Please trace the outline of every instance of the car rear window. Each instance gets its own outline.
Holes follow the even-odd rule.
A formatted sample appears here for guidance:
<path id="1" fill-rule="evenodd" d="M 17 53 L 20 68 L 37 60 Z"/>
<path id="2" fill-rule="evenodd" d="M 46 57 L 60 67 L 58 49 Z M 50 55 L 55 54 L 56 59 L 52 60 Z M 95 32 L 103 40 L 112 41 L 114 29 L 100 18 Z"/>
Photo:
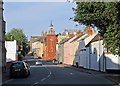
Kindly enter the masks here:
<path id="1" fill-rule="evenodd" d="M 24 68 L 24 64 L 21 62 L 17 62 L 19 63 L 15 63 L 11 66 L 15 69 L 20 68 Z"/>

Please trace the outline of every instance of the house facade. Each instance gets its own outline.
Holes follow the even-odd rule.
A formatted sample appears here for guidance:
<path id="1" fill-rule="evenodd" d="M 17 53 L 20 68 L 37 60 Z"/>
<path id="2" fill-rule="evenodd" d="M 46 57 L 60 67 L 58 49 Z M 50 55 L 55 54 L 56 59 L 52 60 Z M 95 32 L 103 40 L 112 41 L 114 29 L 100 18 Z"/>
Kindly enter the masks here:
<path id="1" fill-rule="evenodd" d="M 111 52 L 107 52 L 106 49 L 106 47 L 105 49 L 103 43 L 103 39 L 104 38 L 100 37 L 101 36 L 97 34 L 92 40 L 90 44 L 90 48 L 92 49 L 90 49 L 93 53 L 90 54 L 91 62 L 91 63 L 90 67 L 91 65 L 90 69 L 99 70 L 100 71 L 104 71 L 104 72 L 108 70 L 115 70 L 115 71 L 119 70 L 120 72 L 120 65 L 119 61 L 120 57 L 117 55 L 112 54 Z"/>
<path id="2" fill-rule="evenodd" d="M 77 62 L 78 64 L 78 66 L 81 67 L 94 70 L 101 71 L 106 72 L 104 71 L 111 70 L 120 70 L 120 65 L 119 61 L 120 57 L 117 56 L 119 55 L 114 55 L 111 53 L 109 53 L 105 52 L 105 49 L 103 43 L 103 39 L 97 32 L 96 34 L 93 30 L 92 32 L 92 34 L 90 30 L 89 34 L 88 32 L 84 32 L 86 33 L 81 37 L 78 39 L 79 43 L 77 53 L 76 51 L 76 56 L 74 61 L 74 65 L 76 65 Z"/>
<path id="3" fill-rule="evenodd" d="M 43 36 L 31 36 L 30 41 L 30 52 L 28 53 L 33 53 L 34 54 L 34 58 L 39 58 L 37 57 L 43 58 L 43 52 L 44 46 L 43 48 L 44 42 L 45 37 Z"/>
<path id="4" fill-rule="evenodd" d="M 36 55 L 38 58 L 42 58 L 43 56 L 43 43 L 39 42 L 35 44 L 35 51 Z"/>
<path id="5" fill-rule="evenodd" d="M 37 39 L 39 41 L 41 37 L 39 36 L 31 36 L 30 41 L 30 50 L 32 53 L 33 45 L 32 47 L 33 41 L 34 43 Z"/>
<path id="6" fill-rule="evenodd" d="M 58 47 L 58 52 L 59 50 L 58 57 L 59 55 L 58 61 L 59 63 L 64 64 L 64 52 L 65 54 L 64 49 L 64 43 L 70 39 L 71 38 L 65 38 L 61 40 Z"/>
<path id="7" fill-rule="evenodd" d="M 74 60 L 76 51 L 78 47 L 78 43 L 79 44 L 76 40 L 80 37 L 82 36 L 82 32 L 81 31 L 77 33 L 72 37 L 70 37 L 70 39 L 68 41 L 64 42 L 64 53 L 65 51 L 63 61 L 64 64 L 68 64 L 73 65 Z"/>
<path id="8" fill-rule="evenodd" d="M 57 59 L 58 63 L 62 63 L 63 62 L 62 57 L 62 53 L 64 49 L 62 49 L 63 45 L 62 43 L 61 45 L 62 40 L 66 38 L 69 38 L 69 36 L 60 34 L 57 36 L 58 43 L 57 41 L 56 48 L 56 61 Z"/>
<path id="9" fill-rule="evenodd" d="M 104 66 L 103 64 L 104 62 L 103 59 L 104 61 L 103 56 L 103 51 L 102 53 L 103 49 L 102 41 L 101 39 L 98 41 L 95 40 L 95 41 L 92 40 L 97 39 L 99 38 L 98 34 L 94 31 L 92 29 L 90 26 L 87 26 L 84 31 L 85 31 L 83 36 L 82 36 L 78 39 L 79 43 L 77 53 L 76 51 L 76 56 L 74 61 L 74 65 L 76 65 L 77 62 L 79 64 L 77 65 L 84 68 L 91 69 L 100 71 L 104 71 Z"/>

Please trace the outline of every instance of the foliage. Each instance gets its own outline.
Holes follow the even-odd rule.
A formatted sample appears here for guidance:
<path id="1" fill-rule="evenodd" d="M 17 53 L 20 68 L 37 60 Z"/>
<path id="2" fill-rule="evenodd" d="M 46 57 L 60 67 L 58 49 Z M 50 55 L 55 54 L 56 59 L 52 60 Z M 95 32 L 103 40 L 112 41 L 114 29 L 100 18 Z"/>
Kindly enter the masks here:
<path id="1" fill-rule="evenodd" d="M 22 42 L 27 42 L 27 38 L 23 32 L 23 30 L 22 29 L 14 28 L 9 32 L 7 33 L 5 37 L 7 41 L 10 41 L 17 40 L 19 46 L 20 44 L 21 46 Z"/>
<path id="2" fill-rule="evenodd" d="M 75 13 L 74 21 L 79 23 L 81 24 L 95 26 L 99 29 L 101 34 L 104 38 L 104 41 L 105 47 L 109 48 L 111 52 L 114 52 L 112 53 L 116 54 L 120 53 L 120 52 L 117 51 L 120 51 L 120 43 L 119 39 L 120 33 L 120 27 L 119 29 L 120 23 L 119 24 L 120 20 L 120 2 L 76 2 L 77 7 L 73 9 Z"/>
<path id="3" fill-rule="evenodd" d="M 29 52 L 29 46 L 27 38 L 24 33 L 22 29 L 17 28 L 13 28 L 10 32 L 8 32 L 5 36 L 6 41 L 10 41 L 17 40 L 17 42 L 20 50 L 21 47 L 24 52 L 23 53 L 24 57 L 25 55 L 25 54 Z"/>
<path id="4" fill-rule="evenodd" d="M 105 47 L 115 54 L 119 55 L 120 57 L 120 26 L 119 28 L 120 24 L 113 23 L 115 24 L 111 25 L 110 25 L 106 31 L 106 33 L 104 35 L 104 41 Z"/>

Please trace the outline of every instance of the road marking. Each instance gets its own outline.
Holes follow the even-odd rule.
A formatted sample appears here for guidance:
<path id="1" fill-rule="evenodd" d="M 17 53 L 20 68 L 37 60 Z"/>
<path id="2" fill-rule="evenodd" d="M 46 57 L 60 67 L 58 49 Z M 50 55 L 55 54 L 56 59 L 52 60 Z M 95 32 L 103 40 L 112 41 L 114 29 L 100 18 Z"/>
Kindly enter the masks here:
<path id="1" fill-rule="evenodd" d="M 48 76 L 43 78 L 42 80 L 41 78 L 41 82 L 42 82 L 50 77 L 52 73 L 51 72 L 45 65 L 45 68 L 49 71 L 49 75 Z"/>
<path id="2" fill-rule="evenodd" d="M 73 73 L 70 73 L 70 75 L 73 75 Z"/>
<path id="3" fill-rule="evenodd" d="M 46 67 L 44 66 L 37 65 L 33 65 L 29 67 L 32 67 L 30 68 L 37 67 Z"/>
<path id="4" fill-rule="evenodd" d="M 33 86 L 39 83 L 40 82 L 35 82 L 35 83 L 30 86 Z"/>
<path id="5" fill-rule="evenodd" d="M 46 79 L 48 78 L 44 78 L 40 80 L 42 81 L 41 82 L 45 80 Z"/>
<path id="6" fill-rule="evenodd" d="M 46 71 L 47 69 L 49 73 L 50 74 L 40 80 L 42 82 L 50 77 L 52 73 L 51 72 L 46 66 L 44 66 L 42 67 L 46 68 Z M 40 81 L 36 82 L 32 85 L 30 86 L 33 86 L 40 83 L 38 82 Z M 33 67 L 37 67 L 35 66 L 30 66 Z"/>
<path id="7" fill-rule="evenodd" d="M 33 84 L 38 84 L 40 82 L 37 82 Z"/>

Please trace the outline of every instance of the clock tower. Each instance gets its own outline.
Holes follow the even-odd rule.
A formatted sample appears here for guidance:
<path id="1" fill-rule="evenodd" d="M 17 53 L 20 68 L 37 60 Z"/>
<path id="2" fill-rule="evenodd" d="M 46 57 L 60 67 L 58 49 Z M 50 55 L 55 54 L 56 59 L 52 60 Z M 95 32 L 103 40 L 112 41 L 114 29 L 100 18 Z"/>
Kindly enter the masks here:
<path id="1" fill-rule="evenodd" d="M 45 59 L 50 60 L 55 60 L 56 58 L 56 44 L 57 40 L 56 35 L 54 29 L 54 27 L 51 20 L 51 23 L 49 27 L 49 30 L 46 36 L 46 50 Z"/>
<path id="2" fill-rule="evenodd" d="M 51 25 L 50 23 L 48 34 L 55 34 L 54 27 L 52 23 L 52 22 L 51 20 Z"/>

